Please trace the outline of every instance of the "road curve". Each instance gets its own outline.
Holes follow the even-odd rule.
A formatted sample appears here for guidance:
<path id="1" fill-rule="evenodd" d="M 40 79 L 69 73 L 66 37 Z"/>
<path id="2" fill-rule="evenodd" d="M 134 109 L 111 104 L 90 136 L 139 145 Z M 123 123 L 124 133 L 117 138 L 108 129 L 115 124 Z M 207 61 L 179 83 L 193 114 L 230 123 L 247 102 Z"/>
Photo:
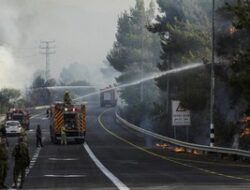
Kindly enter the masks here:
<path id="1" fill-rule="evenodd" d="M 95 159 L 90 154 L 89 149 L 86 150 L 86 145 L 71 143 L 65 146 L 51 144 L 49 137 L 48 121 L 44 112 L 33 117 L 31 121 L 31 129 L 28 133 L 29 145 L 30 153 L 33 158 L 32 166 L 28 172 L 24 186 L 25 189 L 165 189 L 182 189 L 186 190 L 205 189 L 225 189 L 229 190 L 238 189 L 250 189 L 250 167 L 244 164 L 219 161 L 217 162 L 199 159 L 184 155 L 177 155 L 165 150 L 156 147 L 157 140 L 129 129 L 116 123 L 114 116 L 114 109 L 100 108 L 94 105 L 88 105 L 87 110 L 87 145 L 93 154 Z M 41 149 L 37 149 L 35 145 L 35 136 L 34 129 L 38 123 L 42 126 L 44 145 Z M 13 160 L 9 160 L 10 169 L 8 173 L 7 184 L 12 185 L 12 176 Z M 16 137 L 9 137 L 10 144 L 9 151 L 11 151 L 16 141 Z M 104 168 L 111 173 L 109 177 L 102 169 Z M 101 166 L 96 163 L 97 159 Z"/>

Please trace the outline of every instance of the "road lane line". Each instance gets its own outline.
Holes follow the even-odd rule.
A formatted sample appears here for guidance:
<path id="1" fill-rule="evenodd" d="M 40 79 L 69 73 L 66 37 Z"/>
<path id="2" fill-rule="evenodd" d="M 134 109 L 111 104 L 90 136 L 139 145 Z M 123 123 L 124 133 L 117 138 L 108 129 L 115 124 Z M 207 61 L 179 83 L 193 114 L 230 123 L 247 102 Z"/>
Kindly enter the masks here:
<path id="1" fill-rule="evenodd" d="M 241 177 L 235 176 L 230 175 L 221 173 L 195 166 L 190 164 L 186 164 L 172 158 L 171 159 L 167 157 L 154 152 L 150 151 L 143 147 L 137 145 L 123 138 L 106 128 L 104 124 L 102 123 L 101 118 L 103 115 L 105 113 L 111 110 L 112 109 L 108 109 L 104 111 L 98 116 L 98 121 L 101 127 L 110 134 L 120 140 L 142 151 L 149 154 L 162 159 L 165 160 L 169 161 L 178 165 L 179 165 L 190 168 L 196 169 L 205 173 L 211 174 L 212 175 L 221 176 L 227 178 L 241 180 L 250 182 L 250 179 L 248 178 Z"/>
<path id="2" fill-rule="evenodd" d="M 55 175 L 47 174 L 49 175 L 44 175 L 44 177 L 49 177 L 62 178 L 79 178 L 88 176 L 86 175 Z"/>
<path id="3" fill-rule="evenodd" d="M 80 159 L 77 158 L 48 158 L 48 160 L 55 161 L 75 161 Z"/>
<path id="4" fill-rule="evenodd" d="M 89 147 L 86 142 L 83 145 L 85 149 L 98 168 L 108 177 L 119 190 L 129 190 L 129 188 L 115 176 L 98 160 L 92 151 Z"/>

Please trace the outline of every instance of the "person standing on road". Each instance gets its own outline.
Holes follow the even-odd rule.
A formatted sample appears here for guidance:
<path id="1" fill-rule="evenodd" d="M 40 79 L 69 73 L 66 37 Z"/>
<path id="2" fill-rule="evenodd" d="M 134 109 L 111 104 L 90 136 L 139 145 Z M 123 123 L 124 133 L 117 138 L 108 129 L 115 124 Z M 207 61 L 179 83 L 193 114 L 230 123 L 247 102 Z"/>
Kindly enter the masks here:
<path id="1" fill-rule="evenodd" d="M 42 132 L 39 124 L 38 123 L 36 130 L 36 146 L 39 147 L 39 146 L 43 147 L 42 140 Z"/>
<path id="2" fill-rule="evenodd" d="M 61 127 L 61 144 L 65 144 L 66 145 L 67 144 L 66 133 L 66 129 L 64 125 Z"/>
<path id="3" fill-rule="evenodd" d="M 24 141 L 24 139 L 20 137 L 18 141 L 18 143 L 14 148 L 12 155 L 15 159 L 14 171 L 13 173 L 14 183 L 13 188 L 17 188 L 17 184 L 19 175 L 21 175 L 21 182 L 19 188 L 22 188 L 23 186 L 25 175 L 25 169 L 29 166 L 30 162 L 29 150 L 28 149 L 27 145 Z"/>
<path id="4" fill-rule="evenodd" d="M 20 138 L 22 138 L 24 143 L 28 143 L 27 133 L 25 128 L 23 125 L 21 128 L 20 134 Z"/>
<path id="5" fill-rule="evenodd" d="M 9 188 L 4 184 L 5 182 L 5 180 L 7 176 L 7 170 L 8 168 L 7 164 L 8 156 L 8 152 L 6 146 L 6 139 L 4 138 L 0 138 L 0 189 L 5 188 Z"/>
<path id="6" fill-rule="evenodd" d="M 4 138 L 6 142 L 6 145 L 9 146 L 8 140 L 7 137 L 7 133 L 6 128 L 3 122 L 0 127 L 0 137 Z"/>

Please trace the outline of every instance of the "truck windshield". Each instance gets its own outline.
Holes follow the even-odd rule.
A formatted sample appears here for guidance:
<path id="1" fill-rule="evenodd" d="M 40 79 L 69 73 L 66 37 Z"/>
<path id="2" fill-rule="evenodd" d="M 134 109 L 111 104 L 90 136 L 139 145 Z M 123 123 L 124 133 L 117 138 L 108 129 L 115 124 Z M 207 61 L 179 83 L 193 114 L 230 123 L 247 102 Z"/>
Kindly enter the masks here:
<path id="1" fill-rule="evenodd" d="M 23 119 L 23 115 L 21 114 L 13 114 L 13 119 L 12 117 L 13 120 L 22 121 Z"/>
<path id="2" fill-rule="evenodd" d="M 64 123 L 66 124 L 66 128 L 68 129 L 72 129 L 76 128 L 76 113 L 65 113 L 64 116 Z"/>

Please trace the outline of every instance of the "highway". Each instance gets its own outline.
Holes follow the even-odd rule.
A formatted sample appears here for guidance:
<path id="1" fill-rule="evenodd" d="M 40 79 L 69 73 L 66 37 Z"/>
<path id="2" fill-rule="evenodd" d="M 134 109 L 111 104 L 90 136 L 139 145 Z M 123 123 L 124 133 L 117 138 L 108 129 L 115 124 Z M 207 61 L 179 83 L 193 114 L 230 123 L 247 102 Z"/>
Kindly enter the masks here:
<path id="1" fill-rule="evenodd" d="M 97 105 L 91 104 L 87 106 L 87 138 L 84 144 L 69 143 L 68 145 L 55 145 L 50 142 L 48 123 L 44 110 L 39 113 L 33 113 L 30 130 L 28 133 L 28 142 L 30 153 L 32 160 L 24 185 L 24 189 L 111 189 L 149 189 L 194 190 L 207 189 L 234 190 L 239 189 L 241 190 L 250 189 L 250 164 L 227 160 L 209 159 L 200 156 L 178 154 L 167 150 L 156 147 L 157 140 L 134 131 L 123 126 L 116 122 L 114 116 L 115 110 L 111 108 L 101 108 Z M 40 124 L 42 128 L 44 147 L 37 148 L 35 142 L 35 129 L 37 124 Z M 13 160 L 10 155 L 9 163 L 9 170 L 6 185 L 11 186 L 13 182 L 12 178 Z M 8 139 L 10 144 L 9 149 L 10 154 L 18 137 L 9 137 Z"/>

